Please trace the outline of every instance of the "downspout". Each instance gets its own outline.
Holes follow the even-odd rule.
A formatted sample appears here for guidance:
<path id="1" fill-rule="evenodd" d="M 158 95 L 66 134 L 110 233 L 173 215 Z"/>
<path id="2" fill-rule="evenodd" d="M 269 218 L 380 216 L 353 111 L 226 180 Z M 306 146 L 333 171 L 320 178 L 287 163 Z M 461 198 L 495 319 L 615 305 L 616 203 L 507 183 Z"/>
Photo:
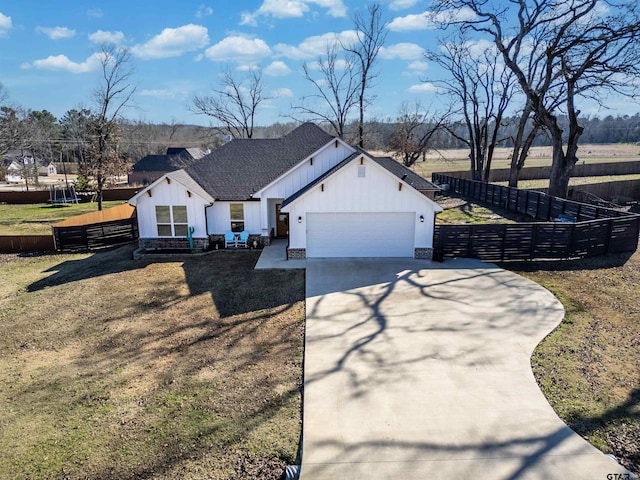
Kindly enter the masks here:
<path id="1" fill-rule="evenodd" d="M 213 206 L 214 202 L 212 202 L 208 205 L 205 205 L 205 232 L 207 235 L 208 238 L 209 236 L 208 227 L 208 223 L 207 208 Z"/>

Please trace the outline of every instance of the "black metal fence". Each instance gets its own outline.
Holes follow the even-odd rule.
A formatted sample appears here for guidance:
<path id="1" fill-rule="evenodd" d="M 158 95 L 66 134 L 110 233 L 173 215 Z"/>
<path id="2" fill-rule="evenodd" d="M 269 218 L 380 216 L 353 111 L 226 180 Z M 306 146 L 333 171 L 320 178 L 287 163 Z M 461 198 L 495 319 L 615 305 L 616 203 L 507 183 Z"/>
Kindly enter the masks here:
<path id="1" fill-rule="evenodd" d="M 441 258 L 467 257 L 490 261 L 501 261 L 580 258 L 636 250 L 640 233 L 640 216 L 601 207 L 560 199 L 540 192 L 518 189 L 463 179 L 435 173 L 431 176 L 434 182 L 449 186 L 451 191 L 478 201 L 530 216 L 540 223 L 530 223 L 470 225 L 436 225 L 434 236 L 434 249 Z"/>
<path id="2" fill-rule="evenodd" d="M 52 227 L 55 245 L 56 250 L 69 252 L 91 250 L 127 243 L 134 241 L 138 238 L 137 220 L 135 216 L 131 218 L 85 225 Z"/>

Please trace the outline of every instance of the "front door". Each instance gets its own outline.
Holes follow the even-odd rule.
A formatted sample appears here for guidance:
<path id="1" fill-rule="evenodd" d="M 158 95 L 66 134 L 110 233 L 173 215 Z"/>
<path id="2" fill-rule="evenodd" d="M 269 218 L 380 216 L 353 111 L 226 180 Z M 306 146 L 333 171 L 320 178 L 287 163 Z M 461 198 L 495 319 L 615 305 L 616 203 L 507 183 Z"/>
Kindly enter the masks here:
<path id="1" fill-rule="evenodd" d="M 287 237 L 289 228 L 289 214 L 280 211 L 281 204 L 279 203 L 275 205 L 276 211 L 276 237 Z"/>

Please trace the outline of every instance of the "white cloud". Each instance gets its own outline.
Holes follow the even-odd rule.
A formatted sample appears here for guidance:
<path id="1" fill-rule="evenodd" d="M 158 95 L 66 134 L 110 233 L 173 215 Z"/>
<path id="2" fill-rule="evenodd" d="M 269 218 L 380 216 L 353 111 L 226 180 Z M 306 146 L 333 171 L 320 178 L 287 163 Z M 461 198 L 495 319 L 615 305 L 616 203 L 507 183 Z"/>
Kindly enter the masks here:
<path id="1" fill-rule="evenodd" d="M 379 54 L 381 59 L 392 59 L 415 60 L 423 58 L 425 52 L 423 48 L 414 43 L 408 43 L 399 43 L 385 47 L 381 47 Z"/>
<path id="2" fill-rule="evenodd" d="M 271 96 L 275 98 L 286 98 L 293 97 L 294 95 L 293 91 L 288 88 L 280 88 L 276 89 L 271 92 Z"/>
<path id="3" fill-rule="evenodd" d="M 291 69 L 284 62 L 280 61 L 274 61 L 268 66 L 264 70 L 264 74 L 271 76 L 285 76 L 291 74 Z"/>
<path id="4" fill-rule="evenodd" d="M 240 25 L 244 25 L 257 26 L 258 18 L 262 17 L 283 18 L 298 18 L 302 17 L 311 10 L 309 5 L 313 4 L 323 8 L 327 9 L 329 15 L 335 18 L 346 17 L 346 13 L 347 9 L 342 0 L 264 0 L 261 6 L 256 10 L 252 12 L 242 12 Z"/>
<path id="5" fill-rule="evenodd" d="M 279 54 L 288 58 L 296 60 L 306 60 L 318 57 L 326 52 L 327 46 L 332 46 L 340 41 L 344 43 L 351 43 L 358 39 L 356 30 L 347 30 L 339 33 L 328 32 L 322 35 L 309 37 L 303 40 L 298 46 L 294 46 L 287 44 L 276 44 L 273 49 Z"/>
<path id="6" fill-rule="evenodd" d="M 406 16 L 394 18 L 388 25 L 389 30 L 394 31 L 402 31 L 423 30 L 435 28 L 432 21 L 430 12 L 425 12 L 420 14 L 410 14 Z"/>
<path id="7" fill-rule="evenodd" d="M 213 14 L 213 10 L 211 7 L 201 4 L 196 14 L 197 19 L 198 18 L 203 18 L 207 16 L 209 16 Z"/>
<path id="8" fill-rule="evenodd" d="M 35 30 L 46 35 L 51 39 L 55 40 L 75 37 L 75 30 L 64 27 L 47 27 L 37 26 Z"/>
<path id="9" fill-rule="evenodd" d="M 441 25 L 459 21 L 473 20 L 477 17 L 468 7 L 454 10 L 447 10 L 440 12 L 424 12 L 420 14 L 411 14 L 404 17 L 397 17 L 390 22 L 388 28 L 393 31 L 410 31 L 434 29 Z"/>
<path id="10" fill-rule="evenodd" d="M 408 91 L 412 93 L 434 93 L 438 91 L 438 87 L 435 85 L 431 83 L 423 83 L 419 84 L 415 84 L 409 87 Z"/>
<path id="11" fill-rule="evenodd" d="M 259 69 L 259 68 L 255 63 L 249 62 L 251 63 L 239 64 L 236 70 L 243 72 L 255 71 Z"/>
<path id="12" fill-rule="evenodd" d="M 155 98 L 166 99 L 185 98 L 187 94 L 183 91 L 177 91 L 166 89 L 147 89 L 139 92 L 138 91 L 138 95 L 153 97 Z"/>
<path id="13" fill-rule="evenodd" d="M 90 41 L 96 44 L 110 44 L 119 45 L 123 43 L 125 39 L 123 32 L 119 31 L 107 31 L 99 30 L 87 36 Z"/>
<path id="14" fill-rule="evenodd" d="M 417 71 L 421 72 L 427 70 L 429 66 L 428 62 L 416 60 L 416 61 L 411 62 L 408 66 L 409 69 L 413 71 Z"/>
<path id="15" fill-rule="evenodd" d="M 251 39 L 240 36 L 228 36 L 218 43 L 208 48 L 205 52 L 205 56 L 212 61 L 234 61 L 246 66 L 254 64 L 272 54 L 270 47 L 261 39 Z"/>
<path id="16" fill-rule="evenodd" d="M 86 13 L 88 17 L 99 18 L 103 17 L 103 11 L 99 8 L 95 8 L 91 9 L 88 9 Z"/>
<path id="17" fill-rule="evenodd" d="M 395 0 L 391 2 L 389 6 L 390 10 L 392 10 L 396 11 L 406 9 L 411 7 L 420 2 L 420 0 Z"/>
<path id="18" fill-rule="evenodd" d="M 36 60 L 30 64 L 26 63 L 21 66 L 22 69 L 33 68 L 58 71 L 66 71 L 72 73 L 85 73 L 99 70 L 102 53 L 93 53 L 86 61 L 79 63 L 74 62 L 64 55 L 50 56 L 45 59 Z"/>
<path id="19" fill-rule="evenodd" d="M 1 13 L 0 14 L 0 37 L 1 37 L 7 34 L 9 30 L 13 27 L 11 17 L 5 15 Z"/>
<path id="20" fill-rule="evenodd" d="M 131 51 L 134 56 L 145 59 L 153 59 L 175 57 L 194 50 L 205 47 L 209 42 L 208 29 L 199 25 L 189 24 L 176 28 L 166 28 L 158 35 L 152 38 L 144 44 L 138 44 L 131 48 Z"/>

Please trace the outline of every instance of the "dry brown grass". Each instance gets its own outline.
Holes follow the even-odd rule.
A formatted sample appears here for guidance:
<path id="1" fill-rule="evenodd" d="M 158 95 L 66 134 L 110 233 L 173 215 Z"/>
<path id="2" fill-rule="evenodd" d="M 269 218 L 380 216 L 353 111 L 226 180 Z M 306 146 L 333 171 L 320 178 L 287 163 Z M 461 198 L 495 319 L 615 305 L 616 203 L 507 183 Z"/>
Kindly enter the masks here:
<path id="1" fill-rule="evenodd" d="M 419 161 L 411 168 L 425 178 L 430 179 L 433 172 L 452 171 L 464 171 L 469 170 L 469 149 L 448 149 L 447 150 L 431 151 L 426 155 L 426 162 Z M 596 163 L 614 162 L 640 160 L 640 146 L 632 144 L 616 144 L 596 145 L 581 145 L 578 151 L 579 162 Z M 525 167 L 546 166 L 551 164 L 552 147 L 546 146 L 544 147 L 533 147 L 527 159 Z M 492 169 L 509 168 L 512 149 L 508 148 L 496 148 L 492 164 Z M 377 151 L 373 155 L 389 155 L 389 152 Z"/>
<path id="2" fill-rule="evenodd" d="M 257 252 L 219 252 L 211 255 L 161 263 L 131 260 L 131 247 L 92 255 L 0 256 L 0 381 L 5 386 L 0 393 L 0 478 L 200 479 L 279 478 L 286 464 L 295 461 L 300 432 L 300 393 L 304 307 L 303 274 L 295 271 L 253 271 Z"/>
<path id="3" fill-rule="evenodd" d="M 640 474 L 640 307 L 638 301 L 640 282 L 640 251 L 633 254 L 620 254 L 566 263 L 553 262 L 507 266 L 543 285 L 555 294 L 565 306 L 567 313 L 561 325 L 538 346 L 531 360 L 535 375 L 549 401 L 561 418 L 572 428 L 602 450 L 613 453 L 628 469 Z"/>

